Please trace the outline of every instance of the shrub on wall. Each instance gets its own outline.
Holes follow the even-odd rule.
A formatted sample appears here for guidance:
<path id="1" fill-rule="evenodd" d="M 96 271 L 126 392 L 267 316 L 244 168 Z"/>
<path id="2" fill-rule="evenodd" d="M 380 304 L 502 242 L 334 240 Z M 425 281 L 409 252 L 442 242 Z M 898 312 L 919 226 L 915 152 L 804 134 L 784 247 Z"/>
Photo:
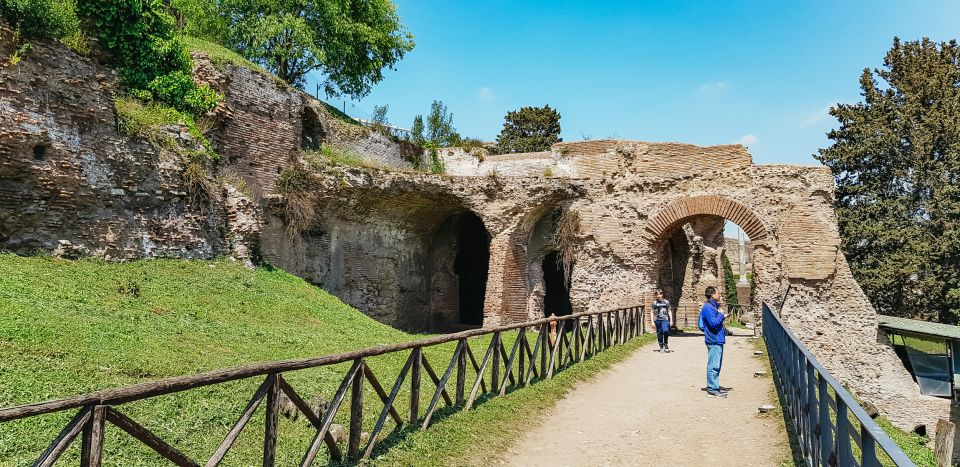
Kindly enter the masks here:
<path id="1" fill-rule="evenodd" d="M 0 0 L 0 16 L 27 38 L 52 38 L 57 39 L 69 36 L 76 33 L 79 29 L 79 20 L 76 14 L 76 3 L 72 0 Z"/>
<path id="2" fill-rule="evenodd" d="M 174 21 L 161 0 L 79 0 L 78 9 L 83 16 L 90 19 L 90 26 L 97 34 L 101 43 L 112 56 L 112 60 L 124 84 L 135 91 L 134 95 L 145 100 L 153 99 L 182 111 L 199 114 L 209 111 L 215 106 L 219 96 L 206 85 L 198 86 L 190 79 L 192 64 L 182 38 L 176 29 Z"/>
<path id="3" fill-rule="evenodd" d="M 196 86 L 190 74 L 179 70 L 168 74 L 159 76 L 152 80 L 148 85 L 148 90 L 153 98 L 161 102 L 173 104 L 178 103 L 175 107 L 179 110 L 199 115 L 207 112 L 215 107 L 221 97 L 207 86 Z"/>
<path id="4" fill-rule="evenodd" d="M 316 186 L 313 175 L 306 169 L 299 167 L 288 167 L 281 172 L 276 181 L 277 192 L 283 196 L 283 202 L 282 207 L 285 221 L 287 234 L 293 238 L 310 228 L 316 217 L 313 194 Z"/>
<path id="5" fill-rule="evenodd" d="M 191 115 L 156 103 L 146 104 L 137 99 L 129 98 L 119 98 L 114 101 L 115 111 L 117 115 L 119 129 L 123 134 L 142 138 L 167 148 L 185 156 L 202 156 L 206 159 L 216 160 L 220 157 L 214 150 L 210 141 L 206 138 L 198 121 Z M 193 139 L 197 144 L 197 149 L 191 150 L 182 148 L 168 128 L 184 125 Z"/>

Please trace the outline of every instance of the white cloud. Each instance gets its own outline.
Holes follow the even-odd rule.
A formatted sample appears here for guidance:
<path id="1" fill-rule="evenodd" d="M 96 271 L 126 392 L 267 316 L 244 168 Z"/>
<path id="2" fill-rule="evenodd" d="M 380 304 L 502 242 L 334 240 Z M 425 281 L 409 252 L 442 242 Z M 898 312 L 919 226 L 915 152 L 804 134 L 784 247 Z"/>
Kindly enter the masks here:
<path id="1" fill-rule="evenodd" d="M 478 98 L 482 100 L 493 100 L 495 97 L 493 90 L 490 88 L 485 86 L 478 89 Z"/>
<path id="2" fill-rule="evenodd" d="M 805 128 L 813 126 L 818 124 L 826 120 L 830 117 L 829 112 L 830 108 L 833 107 L 833 104 L 828 104 L 823 107 L 807 115 L 800 123 L 800 128 Z"/>
<path id="3" fill-rule="evenodd" d="M 698 92 L 701 94 L 717 94 L 725 92 L 729 88 L 729 83 L 726 81 L 716 81 L 718 82 L 707 83 L 701 84 L 698 88 Z"/>
<path id="4" fill-rule="evenodd" d="M 741 137 L 733 143 L 740 144 L 747 147 L 759 144 L 759 139 L 756 135 L 752 134 L 748 134 Z"/>

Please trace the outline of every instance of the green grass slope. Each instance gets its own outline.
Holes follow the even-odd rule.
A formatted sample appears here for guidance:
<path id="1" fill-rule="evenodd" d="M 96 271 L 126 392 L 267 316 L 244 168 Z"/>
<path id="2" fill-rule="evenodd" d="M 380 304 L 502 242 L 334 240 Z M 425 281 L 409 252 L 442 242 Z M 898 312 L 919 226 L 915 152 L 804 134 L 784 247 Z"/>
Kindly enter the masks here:
<path id="1" fill-rule="evenodd" d="M 93 260 L 63 261 L 51 258 L 0 255 L 0 407 L 70 396 L 99 389 L 253 362 L 314 356 L 407 340 L 415 337 L 372 320 L 323 291 L 283 271 L 266 269 L 248 270 L 228 261 L 155 260 L 123 263 L 105 263 Z M 255 378 L 124 405 L 119 408 L 194 458 L 206 458 L 226 434 L 261 380 Z M 0 424 L 0 464 L 23 465 L 44 448 L 73 413 L 66 413 Z M 289 380 L 307 397 L 320 394 L 330 399 L 346 367 L 290 373 Z M 163 464 L 162 460 L 121 436 L 116 429 L 108 430 L 106 458 L 109 464 Z M 302 451 L 313 432 L 301 419 L 299 423 L 283 420 L 280 439 L 283 465 L 297 461 L 293 451 Z M 262 446 L 262 426 L 256 427 L 256 418 L 226 460 L 241 464 L 254 463 Z M 406 356 L 379 356 L 372 365 L 389 385 Z"/>
<path id="2" fill-rule="evenodd" d="M 304 281 L 277 269 L 247 270 L 230 261 L 151 260 L 111 264 L 94 260 L 67 261 L 44 257 L 22 257 L 0 254 L 0 406 L 4 407 L 66 397 L 100 389 L 255 362 L 315 356 L 410 340 L 419 337 L 382 325 Z M 491 452 L 503 452 L 519 433 L 538 420 L 564 393 L 653 339 L 649 334 L 558 372 L 556 378 L 523 388 L 511 387 L 506 397 L 480 396 L 474 411 L 464 412 L 455 407 L 439 410 L 429 431 L 396 430 L 389 421 L 374 456 L 374 465 L 440 465 L 485 464 Z M 122 404 L 117 408 L 198 462 L 204 462 L 227 434 L 263 379 L 258 377 Z M 30 465 L 77 411 L 69 411 L 0 424 L 0 465 Z M 166 461 L 113 426 L 107 425 L 103 465 L 169 465 Z M 346 364 L 287 373 L 283 375 L 306 400 L 319 396 L 329 401 L 350 365 Z M 297 465 L 316 431 L 305 420 L 280 417 L 276 465 Z M 263 408 L 256 412 L 222 465 L 260 465 L 263 445 Z M 402 352 L 370 358 L 367 362 L 384 387 L 391 388 L 409 353 Z M 455 342 L 424 349 L 424 356 L 441 375 L 454 351 Z M 364 384 L 364 430 L 370 429 L 383 406 L 369 384 Z M 424 372 L 419 404 L 421 417 L 433 395 L 434 387 Z M 409 412 L 409 379 L 403 386 L 395 406 L 401 415 Z M 491 339 L 487 336 L 469 339 L 474 353 L 481 359 Z M 63 465 L 78 464 L 80 443 L 76 441 L 61 460 Z M 347 426 L 349 394 L 334 421 Z M 503 333 L 504 344 L 511 350 L 517 332 Z M 468 370 L 466 384 L 468 392 L 476 377 Z M 318 465 L 325 463 L 326 449 L 322 447 Z"/>

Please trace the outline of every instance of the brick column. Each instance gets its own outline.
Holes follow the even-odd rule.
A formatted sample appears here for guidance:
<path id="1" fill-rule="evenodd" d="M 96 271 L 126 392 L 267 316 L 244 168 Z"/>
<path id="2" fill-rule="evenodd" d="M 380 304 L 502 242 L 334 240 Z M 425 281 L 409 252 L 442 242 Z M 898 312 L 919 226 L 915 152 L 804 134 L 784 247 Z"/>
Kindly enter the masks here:
<path id="1" fill-rule="evenodd" d="M 526 303 L 527 285 L 525 274 L 525 252 L 522 246 L 516 245 L 513 241 L 512 230 L 495 235 L 491 240 L 490 249 L 490 258 L 484 309 L 484 326 L 486 327 L 525 321 L 527 317 Z"/>

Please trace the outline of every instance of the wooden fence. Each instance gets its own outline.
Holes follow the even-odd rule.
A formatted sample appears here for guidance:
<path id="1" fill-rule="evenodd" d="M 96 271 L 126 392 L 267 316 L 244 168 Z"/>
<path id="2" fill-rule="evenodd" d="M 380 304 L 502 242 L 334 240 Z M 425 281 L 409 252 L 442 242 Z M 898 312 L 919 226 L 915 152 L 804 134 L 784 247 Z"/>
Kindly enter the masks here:
<path id="1" fill-rule="evenodd" d="M 389 418 L 398 427 L 410 425 L 428 428 L 442 398 L 446 407 L 469 411 L 480 396 L 504 395 L 508 389 L 528 385 L 531 381 L 549 379 L 562 368 L 580 362 L 614 345 L 622 343 L 645 332 L 643 306 L 608 311 L 581 313 L 486 329 L 479 329 L 407 342 L 312 358 L 247 365 L 103 390 L 64 399 L 0 409 L 0 423 L 74 409 L 79 410 L 35 462 L 39 466 L 52 466 L 79 435 L 81 439 L 81 466 L 100 466 L 103 454 L 104 431 L 108 422 L 178 466 L 194 466 L 198 463 L 119 410 L 122 404 L 242 379 L 265 377 L 229 432 L 205 463 L 207 467 L 220 464 L 258 408 L 264 406 L 263 466 L 274 466 L 281 394 L 285 395 L 317 430 L 300 461 L 303 466 L 313 465 L 325 444 L 331 459 L 355 461 L 370 457 Z M 285 379 L 284 373 L 345 363 L 352 362 L 325 412 L 317 413 Z M 366 364 L 368 359 L 396 352 L 410 352 L 389 393 Z M 365 381 L 370 384 L 383 406 L 365 444 L 361 446 L 364 408 L 363 387 Z M 423 349 L 456 341 L 456 347 L 442 374 L 438 374 L 425 358 Z M 350 392 L 348 434 L 345 453 L 330 432 L 334 419 Z M 424 371 L 433 385 L 433 394 L 424 412 L 419 409 Z M 469 339 L 490 335 L 490 342 L 479 362 L 471 348 Z M 396 406 L 398 396 L 407 379 L 410 386 L 408 412 L 400 414 Z M 509 353 L 501 335 L 508 331 L 518 331 Z M 475 372 L 472 387 L 467 387 L 467 372 Z M 446 388 L 452 379 L 454 383 L 452 394 Z"/>

